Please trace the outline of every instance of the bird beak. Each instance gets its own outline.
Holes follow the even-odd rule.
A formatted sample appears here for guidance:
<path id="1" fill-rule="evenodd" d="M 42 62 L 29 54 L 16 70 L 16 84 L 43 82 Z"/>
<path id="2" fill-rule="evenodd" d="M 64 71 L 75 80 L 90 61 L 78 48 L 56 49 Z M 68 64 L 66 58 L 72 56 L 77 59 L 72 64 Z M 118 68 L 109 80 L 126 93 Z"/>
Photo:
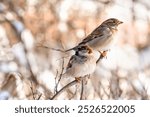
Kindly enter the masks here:
<path id="1" fill-rule="evenodd" d="M 124 22 L 120 21 L 119 20 L 118 25 L 123 23 Z"/>

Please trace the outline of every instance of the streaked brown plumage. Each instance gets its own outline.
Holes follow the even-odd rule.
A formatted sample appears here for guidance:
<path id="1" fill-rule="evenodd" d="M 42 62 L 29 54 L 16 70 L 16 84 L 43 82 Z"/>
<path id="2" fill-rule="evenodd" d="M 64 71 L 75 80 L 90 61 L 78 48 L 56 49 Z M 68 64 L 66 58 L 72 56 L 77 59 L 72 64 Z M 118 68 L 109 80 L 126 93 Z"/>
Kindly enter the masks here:
<path id="1" fill-rule="evenodd" d="M 76 49 L 76 51 L 75 55 L 72 56 L 69 61 L 68 65 L 66 69 L 66 72 L 62 75 L 65 77 L 73 77 L 75 78 L 80 77 L 84 77 L 85 75 L 92 74 L 95 70 L 96 66 L 96 62 L 100 56 L 100 53 L 98 51 L 92 50 L 93 49 L 86 45 L 82 45 L 80 46 Z"/>
<path id="2" fill-rule="evenodd" d="M 85 44 L 91 47 L 92 49 L 97 50 L 106 50 L 111 49 L 108 47 L 110 47 L 114 40 L 114 38 L 113 38 L 115 33 L 118 31 L 117 28 L 119 24 L 123 23 L 124 22 L 117 20 L 119 19 L 111 18 L 105 21 L 99 26 L 90 34 L 84 39 L 83 40 L 83 41 L 76 46 L 70 49 L 66 50 L 66 52 L 71 50 L 75 50 L 80 46 Z"/>

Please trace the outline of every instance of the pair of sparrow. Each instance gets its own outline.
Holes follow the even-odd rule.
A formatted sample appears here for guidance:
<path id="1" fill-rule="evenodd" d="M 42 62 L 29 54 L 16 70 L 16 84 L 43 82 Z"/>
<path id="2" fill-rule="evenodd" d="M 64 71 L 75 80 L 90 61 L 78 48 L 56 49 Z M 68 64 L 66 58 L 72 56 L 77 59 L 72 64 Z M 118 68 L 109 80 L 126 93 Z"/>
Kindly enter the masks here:
<path id="1" fill-rule="evenodd" d="M 67 78 L 68 77 L 80 78 L 93 73 L 95 71 L 96 65 L 97 60 L 98 60 L 102 53 L 99 51 L 104 51 L 109 50 L 115 39 L 114 36 L 116 34 L 118 25 L 123 23 L 124 22 L 117 20 L 119 19 L 111 18 L 106 20 L 92 32 L 80 43 L 76 46 L 70 49 L 66 50 L 66 52 L 74 49 L 75 53 L 70 59 L 68 65 L 64 74 Z"/>

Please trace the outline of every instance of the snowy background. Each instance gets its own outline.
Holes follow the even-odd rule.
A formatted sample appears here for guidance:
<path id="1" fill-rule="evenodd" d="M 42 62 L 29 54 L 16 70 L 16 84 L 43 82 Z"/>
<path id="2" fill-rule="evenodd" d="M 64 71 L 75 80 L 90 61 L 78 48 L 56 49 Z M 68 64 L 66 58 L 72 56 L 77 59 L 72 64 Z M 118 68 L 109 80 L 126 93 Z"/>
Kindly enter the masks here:
<path id="1" fill-rule="evenodd" d="M 88 34 L 105 20 L 109 18 L 117 18 L 125 23 L 118 27 L 118 32 L 116 36 L 118 40 L 116 44 L 108 54 L 107 59 L 102 59 L 100 63 L 97 66 L 95 73 L 90 76 L 84 89 L 84 99 L 150 99 L 150 0 L 1 0 L 0 3 L 0 99 L 48 99 L 55 95 L 56 85 L 62 70 L 66 65 L 72 53 L 66 54 L 39 46 L 42 45 L 59 49 L 68 49 L 78 44 Z M 62 93 L 57 99 L 69 99 L 76 100 L 80 99 L 81 89 L 80 84 L 73 86 Z M 74 80 L 74 78 L 61 79 L 61 80 L 58 86 L 58 90 L 70 82 Z"/>

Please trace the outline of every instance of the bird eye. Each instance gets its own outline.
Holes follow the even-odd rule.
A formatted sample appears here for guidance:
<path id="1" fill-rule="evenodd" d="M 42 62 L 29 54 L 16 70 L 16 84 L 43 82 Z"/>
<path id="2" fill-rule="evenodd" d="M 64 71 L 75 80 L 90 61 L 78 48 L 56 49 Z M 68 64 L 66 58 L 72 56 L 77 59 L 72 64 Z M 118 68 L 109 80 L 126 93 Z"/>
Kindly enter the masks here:
<path id="1" fill-rule="evenodd" d="M 86 47 L 81 47 L 81 50 L 84 50 L 85 48 Z"/>
<path id="2" fill-rule="evenodd" d="M 81 51 L 81 48 L 78 48 L 78 51 Z"/>

